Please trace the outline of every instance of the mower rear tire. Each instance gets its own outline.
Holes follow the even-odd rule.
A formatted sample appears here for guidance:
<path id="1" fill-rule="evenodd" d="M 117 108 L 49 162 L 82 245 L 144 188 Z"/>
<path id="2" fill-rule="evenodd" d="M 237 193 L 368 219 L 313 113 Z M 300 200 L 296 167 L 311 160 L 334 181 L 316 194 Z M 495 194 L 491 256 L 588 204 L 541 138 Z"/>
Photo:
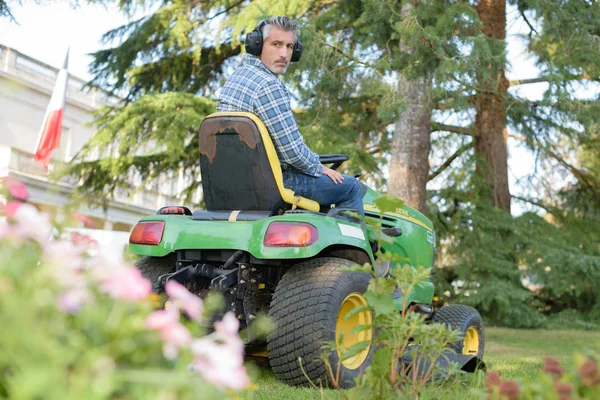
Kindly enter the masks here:
<path id="1" fill-rule="evenodd" d="M 270 365 L 278 379 L 290 385 L 306 385 L 310 383 L 344 387 L 354 386 L 354 378 L 370 364 L 374 350 L 372 327 L 360 332 L 352 332 L 357 325 L 371 325 L 373 320 L 372 311 L 364 310 L 349 318 L 345 318 L 349 311 L 359 306 L 366 306 L 367 302 L 363 295 L 367 288 L 371 277 L 368 273 L 341 271 L 342 267 L 352 265 L 352 261 L 336 258 L 318 258 L 299 263 L 288 270 L 277 285 L 270 307 L 269 314 L 276 324 L 276 330 L 269 335 L 267 340 Z M 343 359 L 343 349 L 326 350 L 325 344 L 333 342 L 337 344 L 341 338 L 345 349 L 359 342 L 367 342 L 368 346 L 354 357 Z M 331 381 L 326 364 L 322 358 L 327 350 L 329 364 L 335 377 L 339 368 L 339 376 L 335 378 L 335 383 Z"/>
<path id="2" fill-rule="evenodd" d="M 161 275 L 166 274 L 175 270 L 176 256 L 174 252 L 166 256 L 162 257 L 143 256 L 135 263 L 135 267 L 141 271 L 143 277 L 149 280 L 152 284 L 152 291 L 157 294 L 164 292 L 163 291 L 158 279 Z"/>
<path id="3" fill-rule="evenodd" d="M 443 323 L 452 329 L 461 332 L 461 338 L 450 346 L 456 353 L 461 354 L 477 356 L 480 360 L 483 358 L 485 343 L 484 328 L 482 319 L 478 311 L 470 306 L 462 305 L 447 305 L 435 311 L 432 320 L 435 323 Z"/>

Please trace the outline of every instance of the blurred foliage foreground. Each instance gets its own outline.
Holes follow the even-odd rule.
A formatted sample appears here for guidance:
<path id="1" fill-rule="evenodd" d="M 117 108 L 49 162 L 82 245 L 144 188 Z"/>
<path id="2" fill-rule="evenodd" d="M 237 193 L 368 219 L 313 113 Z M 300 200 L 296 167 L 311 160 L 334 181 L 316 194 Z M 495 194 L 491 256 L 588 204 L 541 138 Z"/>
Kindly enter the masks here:
<path id="1" fill-rule="evenodd" d="M 174 282 L 166 289 L 171 306 L 167 309 L 155 310 L 151 293 L 151 285 L 138 270 L 114 255 L 99 252 L 97 246 L 87 238 L 75 235 L 69 240 L 51 240 L 55 223 L 50 216 L 21 201 L 27 197 L 27 189 L 22 185 L 9 179 L 6 183 L 8 201 L 2 206 L 6 220 L 0 220 L 0 323 L 0 398 L 25 399 L 89 399 L 158 398 L 162 399 L 223 398 L 249 386 L 250 381 L 243 363 L 244 344 L 238 335 L 238 321 L 233 314 L 225 314 L 210 333 L 202 324 L 213 313 L 214 307 L 209 300 L 203 301 Z"/>

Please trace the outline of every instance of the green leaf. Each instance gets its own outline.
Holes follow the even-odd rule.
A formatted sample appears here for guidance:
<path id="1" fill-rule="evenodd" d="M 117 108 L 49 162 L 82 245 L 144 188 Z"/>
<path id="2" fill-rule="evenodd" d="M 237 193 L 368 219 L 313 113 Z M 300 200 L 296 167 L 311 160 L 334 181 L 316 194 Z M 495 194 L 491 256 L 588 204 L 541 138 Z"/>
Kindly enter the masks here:
<path id="1" fill-rule="evenodd" d="M 396 312 L 395 307 L 393 301 L 391 297 L 388 293 L 378 293 L 367 291 L 364 296 L 367 300 L 369 304 L 373 309 L 376 315 L 381 314 L 388 314 Z"/>
<path id="2" fill-rule="evenodd" d="M 375 206 L 382 212 L 380 213 L 395 212 L 399 209 L 404 207 L 405 203 L 404 201 L 394 196 L 389 195 L 385 195 L 374 200 Z"/>
<path id="3" fill-rule="evenodd" d="M 347 348 L 343 347 L 339 347 L 338 350 L 340 350 L 341 354 L 342 354 L 341 359 L 341 361 L 344 361 L 357 355 L 361 352 L 368 348 L 371 344 L 371 342 L 369 341 L 361 341 Z"/>

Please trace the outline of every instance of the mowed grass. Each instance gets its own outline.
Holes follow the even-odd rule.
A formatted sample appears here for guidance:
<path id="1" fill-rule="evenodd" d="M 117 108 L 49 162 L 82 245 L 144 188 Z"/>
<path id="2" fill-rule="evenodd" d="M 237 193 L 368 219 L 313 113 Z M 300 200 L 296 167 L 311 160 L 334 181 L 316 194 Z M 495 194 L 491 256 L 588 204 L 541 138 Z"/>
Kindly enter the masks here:
<path id="1" fill-rule="evenodd" d="M 559 360 L 564 367 L 568 369 L 572 366 L 572 356 L 574 352 L 581 351 L 587 346 L 593 346 L 600 347 L 600 332 L 569 330 L 550 331 L 546 330 L 519 330 L 503 328 L 487 328 L 486 333 L 486 341 L 485 360 L 491 370 L 498 371 L 504 379 L 534 378 L 543 366 L 543 361 L 546 356 L 551 356 Z"/>
<path id="2" fill-rule="evenodd" d="M 569 330 L 552 331 L 546 330 L 520 330 L 504 328 L 486 328 L 486 346 L 484 359 L 489 369 L 499 372 L 504 379 L 534 379 L 540 371 L 545 357 L 550 356 L 559 360 L 564 367 L 568 369 L 572 366 L 572 354 L 588 346 L 600 347 L 600 332 Z M 257 368 L 259 376 L 255 382 L 257 386 L 255 390 L 245 392 L 239 397 L 250 400 L 277 399 L 294 400 L 317 399 L 344 399 L 342 393 L 330 389 L 298 388 L 288 386 L 278 381 L 267 366 L 263 365 Z M 484 380 L 473 377 L 454 382 L 449 382 L 443 387 L 424 394 L 423 399 L 457 399 L 464 400 L 477 397 L 469 388 L 478 388 L 482 390 Z"/>

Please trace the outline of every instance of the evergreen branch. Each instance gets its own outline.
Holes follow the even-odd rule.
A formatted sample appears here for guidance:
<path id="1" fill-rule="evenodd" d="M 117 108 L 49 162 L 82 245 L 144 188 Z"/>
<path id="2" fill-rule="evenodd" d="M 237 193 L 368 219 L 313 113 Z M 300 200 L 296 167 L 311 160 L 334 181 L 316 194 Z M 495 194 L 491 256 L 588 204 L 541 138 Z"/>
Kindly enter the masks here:
<path id="1" fill-rule="evenodd" d="M 552 77 L 536 77 L 538 78 L 533 78 L 517 80 L 513 80 L 509 81 L 509 87 L 527 84 L 541 83 L 554 81 L 556 79 L 552 79 Z M 563 81 L 569 81 L 586 80 L 598 82 L 600 80 L 595 78 L 590 77 L 587 73 L 582 75 L 570 75 L 560 80 Z"/>
<path id="2" fill-rule="evenodd" d="M 474 142 L 470 142 L 462 146 L 439 167 L 433 173 L 428 176 L 428 182 L 434 179 L 450 166 L 453 161 L 460 156 L 465 152 L 474 146 Z"/>
<path id="3" fill-rule="evenodd" d="M 4 0 L 0 0 L 0 17 L 8 17 L 9 21 L 9 22 L 16 23 L 16 19 L 14 17 L 10 8 L 6 3 Z M 20 0 L 17 0 L 17 4 L 20 6 L 22 4 Z"/>
<path id="4" fill-rule="evenodd" d="M 346 53 L 342 50 L 335 46 L 330 44 L 323 40 L 319 41 L 326 46 L 331 48 L 338 53 L 349 60 L 350 60 L 360 65 L 362 65 L 373 70 L 382 78 L 384 77 L 382 73 L 374 66 L 373 65 L 358 59 L 355 57 Z"/>
<path id="5" fill-rule="evenodd" d="M 464 104 L 455 105 L 456 102 L 451 99 L 440 100 L 434 105 L 434 109 L 442 111 L 449 110 L 454 110 L 458 109 L 460 110 L 471 107 L 474 100 L 476 96 L 462 96 L 466 100 Z"/>
<path id="6" fill-rule="evenodd" d="M 556 207 L 550 206 L 528 198 L 526 198 L 512 194 L 511 193 L 511 198 L 518 200 L 524 201 L 525 202 L 534 205 L 543 209 L 552 214 L 556 212 L 557 211 Z"/>
<path id="7" fill-rule="evenodd" d="M 371 154 L 375 154 L 380 152 L 380 147 L 381 146 L 377 145 L 372 147 L 368 149 L 367 148 L 367 153 Z"/>
<path id="8" fill-rule="evenodd" d="M 439 131 L 446 131 L 460 134 L 472 136 L 476 136 L 476 132 L 471 128 L 449 125 L 433 122 L 432 123 L 432 132 Z"/>
<path id="9" fill-rule="evenodd" d="M 509 81 L 509 87 L 510 87 L 527 84 L 532 84 L 537 83 L 548 82 L 549 80 L 548 78 L 544 77 L 537 77 L 539 78 L 534 78 L 518 80 L 513 80 Z"/>
<path id="10" fill-rule="evenodd" d="M 565 159 L 548 147 L 547 147 L 540 143 L 526 137 L 519 135 L 510 134 L 509 137 L 526 142 L 527 143 L 538 148 L 546 154 L 557 161 L 561 165 L 565 168 L 581 183 L 586 187 L 595 192 L 600 196 L 600 183 L 597 179 L 567 162 Z"/>
<path id="11" fill-rule="evenodd" d="M 557 116 L 565 120 L 569 120 L 569 113 L 574 112 L 568 108 L 578 105 L 583 107 L 594 106 L 598 103 L 594 100 L 580 100 L 569 102 L 565 102 L 561 101 L 552 103 L 546 100 L 540 101 L 531 101 L 526 99 L 515 97 L 513 103 L 516 107 L 511 106 L 507 112 L 507 116 L 514 121 L 517 125 L 521 125 L 525 131 L 530 133 L 529 137 L 538 137 L 543 134 L 547 134 L 553 129 L 570 137 L 577 137 L 582 133 L 574 127 L 564 126 L 568 123 L 561 123 L 557 122 Z M 549 117 L 543 114 L 550 108 L 554 117 Z M 523 105 L 528 108 L 524 110 L 519 108 Z M 530 126 L 532 123 L 534 127 Z"/>
<path id="12" fill-rule="evenodd" d="M 236 7 L 241 5 L 244 1 L 245 0 L 240 0 L 236 2 L 225 8 L 221 11 L 216 13 L 212 16 L 207 19 L 207 21 L 209 21 L 213 20 L 219 16 L 223 14 L 229 13 L 230 11 Z"/>
<path id="13" fill-rule="evenodd" d="M 569 101 L 550 102 L 546 100 L 540 101 L 534 101 L 518 97 L 515 97 L 516 101 L 529 105 L 533 107 L 549 107 L 554 108 L 560 111 L 563 111 L 565 105 L 584 107 L 595 106 L 600 106 L 600 99 L 573 99 Z M 552 126 L 559 127 L 562 125 L 556 124 Z"/>
<path id="14" fill-rule="evenodd" d="M 530 31 L 528 36 L 531 38 L 532 34 L 532 32 L 535 32 L 538 36 L 539 34 L 537 31 L 530 22 L 525 14 L 523 10 L 519 10 L 521 16 L 529 27 Z"/>

